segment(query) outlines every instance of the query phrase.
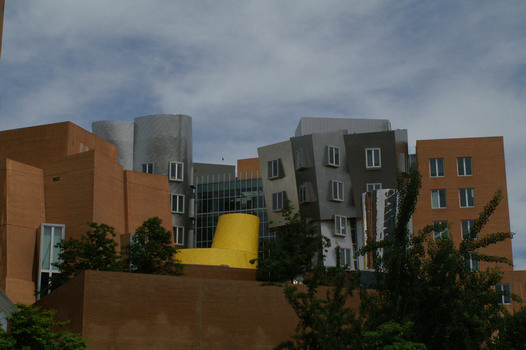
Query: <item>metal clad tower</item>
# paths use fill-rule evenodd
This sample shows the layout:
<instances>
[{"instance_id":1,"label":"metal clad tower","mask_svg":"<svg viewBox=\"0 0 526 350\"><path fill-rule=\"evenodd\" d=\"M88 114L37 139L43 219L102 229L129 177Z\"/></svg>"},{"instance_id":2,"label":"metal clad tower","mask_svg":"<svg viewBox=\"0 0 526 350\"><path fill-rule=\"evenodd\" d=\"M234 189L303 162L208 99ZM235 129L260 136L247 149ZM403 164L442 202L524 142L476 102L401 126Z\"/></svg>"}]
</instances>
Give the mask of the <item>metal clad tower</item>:
<instances>
[{"instance_id":1,"label":"metal clad tower","mask_svg":"<svg viewBox=\"0 0 526 350\"><path fill-rule=\"evenodd\" d=\"M92 123L92 129L93 133L118 147L118 161L120 165L122 165L125 170L133 170L133 163L134 123L126 121L100 121Z\"/></svg>"}]
</instances>

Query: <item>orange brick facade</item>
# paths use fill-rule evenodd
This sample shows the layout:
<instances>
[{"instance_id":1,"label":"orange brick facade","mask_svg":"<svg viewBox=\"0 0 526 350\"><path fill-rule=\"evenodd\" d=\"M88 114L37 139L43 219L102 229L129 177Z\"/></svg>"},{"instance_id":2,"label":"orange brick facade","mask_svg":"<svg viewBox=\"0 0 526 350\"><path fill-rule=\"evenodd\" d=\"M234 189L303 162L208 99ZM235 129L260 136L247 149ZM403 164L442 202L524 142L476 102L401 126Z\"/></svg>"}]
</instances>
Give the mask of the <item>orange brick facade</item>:
<instances>
[{"instance_id":1,"label":"orange brick facade","mask_svg":"<svg viewBox=\"0 0 526 350\"><path fill-rule=\"evenodd\" d=\"M117 235L127 236L149 217L159 216L167 229L171 230L170 196L166 177L126 171L117 163L117 147L69 122L0 132L0 240L2 244L0 252L0 286L12 302L34 303L39 261L39 232L41 223L64 224L66 237L78 237L87 231L89 222L104 223L113 227Z\"/></svg>"},{"instance_id":2,"label":"orange brick facade","mask_svg":"<svg viewBox=\"0 0 526 350\"><path fill-rule=\"evenodd\" d=\"M504 198L486 226L480 236L495 232L510 232L510 225L507 192L503 137L485 137L480 138L445 139L437 140L421 140L416 142L416 150L418 161L418 168L422 176L422 187L413 220L415 232L427 225L439 221L447 221L449 225L449 235L457 244L462 240L461 229L462 220L475 220L486 204L499 189L503 192ZM479 252L487 254L502 256L512 260L512 248L511 241L507 240ZM457 158L470 157L472 162L472 175L460 175L457 166ZM432 190L445 190L446 196L446 203L444 208L432 208ZM474 189L474 206L461 207L460 198L462 189ZM432 174L430 164L436 159L443 159L443 176ZM513 270L512 266L500 264L500 268L504 271ZM480 269L489 266L481 262Z\"/></svg>"}]
</instances>

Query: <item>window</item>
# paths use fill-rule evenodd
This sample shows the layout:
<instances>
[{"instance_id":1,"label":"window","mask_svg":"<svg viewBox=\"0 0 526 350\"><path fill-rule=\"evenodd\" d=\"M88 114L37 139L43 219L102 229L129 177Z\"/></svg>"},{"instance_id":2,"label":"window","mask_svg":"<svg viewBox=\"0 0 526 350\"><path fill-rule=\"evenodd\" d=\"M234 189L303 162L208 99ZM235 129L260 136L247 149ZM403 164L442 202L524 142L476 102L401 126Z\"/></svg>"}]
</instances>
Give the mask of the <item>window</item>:
<instances>
[{"instance_id":1,"label":"window","mask_svg":"<svg viewBox=\"0 0 526 350\"><path fill-rule=\"evenodd\" d=\"M144 173L153 174L154 166L153 168L153 163L143 163L142 166L142 172Z\"/></svg>"},{"instance_id":2,"label":"window","mask_svg":"<svg viewBox=\"0 0 526 350\"><path fill-rule=\"evenodd\" d=\"M304 184L300 185L298 191L299 202L301 203L305 203L310 201L309 190L309 188L307 184L305 182Z\"/></svg>"},{"instance_id":3,"label":"window","mask_svg":"<svg viewBox=\"0 0 526 350\"><path fill-rule=\"evenodd\" d=\"M342 236L346 236L347 232L347 217L338 215L335 215L334 219L335 221L335 235Z\"/></svg>"},{"instance_id":4,"label":"window","mask_svg":"<svg viewBox=\"0 0 526 350\"><path fill-rule=\"evenodd\" d=\"M174 194L172 194L171 197L171 211L174 213L184 213L184 195Z\"/></svg>"},{"instance_id":5,"label":"window","mask_svg":"<svg viewBox=\"0 0 526 350\"><path fill-rule=\"evenodd\" d=\"M467 239L471 238L470 237L470 233L474 226L475 220L461 220L461 229L462 239L466 240ZM472 239L476 239L477 238L476 234L474 237L471 237Z\"/></svg>"},{"instance_id":6,"label":"window","mask_svg":"<svg viewBox=\"0 0 526 350\"><path fill-rule=\"evenodd\" d=\"M352 260L351 255L351 249L337 247L336 250L338 260L340 268L341 267L347 267L351 266Z\"/></svg>"},{"instance_id":7,"label":"window","mask_svg":"<svg viewBox=\"0 0 526 350\"><path fill-rule=\"evenodd\" d=\"M297 149L295 153L295 167L297 170L300 169L305 168L306 166L305 162L303 149Z\"/></svg>"},{"instance_id":8,"label":"window","mask_svg":"<svg viewBox=\"0 0 526 350\"><path fill-rule=\"evenodd\" d=\"M431 190L431 195L432 207L433 209L440 208L446 208L447 205L446 200L446 190L444 189L434 189L436 190Z\"/></svg>"},{"instance_id":9,"label":"window","mask_svg":"<svg viewBox=\"0 0 526 350\"><path fill-rule=\"evenodd\" d=\"M443 177L444 175L444 159L442 158L435 158L429 160L430 174L431 177Z\"/></svg>"},{"instance_id":10,"label":"window","mask_svg":"<svg viewBox=\"0 0 526 350\"><path fill-rule=\"evenodd\" d=\"M268 161L268 178L271 179L280 177L279 164L279 159L273 159L275 160Z\"/></svg>"},{"instance_id":11,"label":"window","mask_svg":"<svg viewBox=\"0 0 526 350\"><path fill-rule=\"evenodd\" d=\"M184 177L184 171L183 173L184 165L182 162L170 162L169 165L169 179L175 181L183 181Z\"/></svg>"},{"instance_id":12,"label":"window","mask_svg":"<svg viewBox=\"0 0 526 350\"><path fill-rule=\"evenodd\" d=\"M458 158L457 159L457 167L458 175L461 176L471 176L472 174L472 158L470 157L460 157Z\"/></svg>"},{"instance_id":13,"label":"window","mask_svg":"<svg viewBox=\"0 0 526 350\"><path fill-rule=\"evenodd\" d=\"M380 148L367 148L366 151L366 167L369 168L380 168L381 166L381 152Z\"/></svg>"},{"instance_id":14,"label":"window","mask_svg":"<svg viewBox=\"0 0 526 350\"><path fill-rule=\"evenodd\" d=\"M274 211L278 211L283 209L284 208L285 194L283 191L281 192L277 192L272 194L272 210Z\"/></svg>"},{"instance_id":15,"label":"window","mask_svg":"<svg viewBox=\"0 0 526 350\"><path fill-rule=\"evenodd\" d=\"M434 237L434 240L447 239L449 234L448 229L448 222L446 221L434 221L433 224L435 227L435 229L433 233Z\"/></svg>"},{"instance_id":16,"label":"window","mask_svg":"<svg viewBox=\"0 0 526 350\"><path fill-rule=\"evenodd\" d=\"M340 166L340 150L338 147L332 146L328 146L328 165L337 167Z\"/></svg>"},{"instance_id":17,"label":"window","mask_svg":"<svg viewBox=\"0 0 526 350\"><path fill-rule=\"evenodd\" d=\"M465 207L474 207L474 189L472 188L462 188L464 189L459 189L460 203L460 207L464 208Z\"/></svg>"},{"instance_id":18,"label":"window","mask_svg":"<svg viewBox=\"0 0 526 350\"><path fill-rule=\"evenodd\" d=\"M511 304L511 295L510 284L497 284L495 287L496 291L499 292L499 303L502 304Z\"/></svg>"},{"instance_id":19,"label":"window","mask_svg":"<svg viewBox=\"0 0 526 350\"><path fill-rule=\"evenodd\" d=\"M366 186L366 192L372 192L376 190L382 189L382 184L380 183L367 183Z\"/></svg>"},{"instance_id":20,"label":"window","mask_svg":"<svg viewBox=\"0 0 526 350\"><path fill-rule=\"evenodd\" d=\"M343 182L339 181L333 180L331 182L331 190L332 188L331 196L331 200L336 201L343 201L344 199L344 186Z\"/></svg>"},{"instance_id":21,"label":"window","mask_svg":"<svg viewBox=\"0 0 526 350\"><path fill-rule=\"evenodd\" d=\"M358 270L358 255L359 246L357 229L356 224L356 219L354 218L350 218L350 226L349 224L350 229L352 244L352 252L353 250L352 262L355 270Z\"/></svg>"},{"instance_id":22,"label":"window","mask_svg":"<svg viewBox=\"0 0 526 350\"><path fill-rule=\"evenodd\" d=\"M51 277L55 274L59 274L60 270L52 264L59 263L59 256L60 250L56 245L65 238L65 225L43 224L41 225L40 250L40 258L39 271L38 290L43 290L50 285Z\"/></svg>"},{"instance_id":23,"label":"window","mask_svg":"<svg viewBox=\"0 0 526 350\"><path fill-rule=\"evenodd\" d=\"M474 252L476 253L468 253L468 254L465 258L465 262L470 271L478 271L479 269L479 262L478 253Z\"/></svg>"},{"instance_id":24,"label":"window","mask_svg":"<svg viewBox=\"0 0 526 350\"><path fill-rule=\"evenodd\" d=\"M173 226L174 243L177 245L183 245L184 243L184 227L178 226Z\"/></svg>"}]
</instances>

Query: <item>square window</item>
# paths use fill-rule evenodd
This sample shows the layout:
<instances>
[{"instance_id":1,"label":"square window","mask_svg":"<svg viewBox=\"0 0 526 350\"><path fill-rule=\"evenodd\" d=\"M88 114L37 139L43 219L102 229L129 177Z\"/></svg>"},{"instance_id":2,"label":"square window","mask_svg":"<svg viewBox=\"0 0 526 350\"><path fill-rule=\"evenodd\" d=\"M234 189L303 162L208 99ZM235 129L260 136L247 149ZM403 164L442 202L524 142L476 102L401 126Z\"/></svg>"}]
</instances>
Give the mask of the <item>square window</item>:
<instances>
[{"instance_id":1,"label":"square window","mask_svg":"<svg viewBox=\"0 0 526 350\"><path fill-rule=\"evenodd\" d=\"M277 192L272 194L272 210L274 211L278 211L283 210L284 206L285 197L285 193L283 191L281 192Z\"/></svg>"},{"instance_id":2,"label":"square window","mask_svg":"<svg viewBox=\"0 0 526 350\"><path fill-rule=\"evenodd\" d=\"M472 158L470 157L460 157L458 158L457 159L457 167L458 175L461 176L471 176L472 174Z\"/></svg>"},{"instance_id":3,"label":"square window","mask_svg":"<svg viewBox=\"0 0 526 350\"><path fill-rule=\"evenodd\" d=\"M342 236L346 236L347 234L347 217L338 215L335 215L334 219L335 221L335 235Z\"/></svg>"},{"instance_id":4,"label":"square window","mask_svg":"<svg viewBox=\"0 0 526 350\"><path fill-rule=\"evenodd\" d=\"M435 229L433 233L434 240L447 239L449 234L448 229L448 222L446 221L434 221L433 224L435 227Z\"/></svg>"},{"instance_id":5,"label":"square window","mask_svg":"<svg viewBox=\"0 0 526 350\"><path fill-rule=\"evenodd\" d=\"M173 226L173 230L174 240L175 245L183 245L184 243L184 227L178 226Z\"/></svg>"},{"instance_id":6,"label":"square window","mask_svg":"<svg viewBox=\"0 0 526 350\"><path fill-rule=\"evenodd\" d=\"M468 253L468 254L465 258L466 267L471 271L478 271L479 269L479 262L478 253L474 252L475 253Z\"/></svg>"},{"instance_id":7,"label":"square window","mask_svg":"<svg viewBox=\"0 0 526 350\"><path fill-rule=\"evenodd\" d=\"M381 166L381 149L379 148L368 148L364 151L366 151L366 168L380 168Z\"/></svg>"},{"instance_id":8,"label":"square window","mask_svg":"<svg viewBox=\"0 0 526 350\"><path fill-rule=\"evenodd\" d=\"M444 170L444 159L442 158L435 158L429 160L430 176L433 177L443 177L445 173Z\"/></svg>"},{"instance_id":9,"label":"square window","mask_svg":"<svg viewBox=\"0 0 526 350\"><path fill-rule=\"evenodd\" d=\"M331 183L331 200L336 201L343 201L344 199L344 183L340 181L332 180Z\"/></svg>"},{"instance_id":10,"label":"square window","mask_svg":"<svg viewBox=\"0 0 526 350\"><path fill-rule=\"evenodd\" d=\"M153 174L154 172L154 170L153 163L143 163L142 166L142 172L144 173Z\"/></svg>"},{"instance_id":11,"label":"square window","mask_svg":"<svg viewBox=\"0 0 526 350\"><path fill-rule=\"evenodd\" d=\"M176 181L183 181L184 177L184 171L183 173L184 165L182 162L170 162L169 165L169 180Z\"/></svg>"},{"instance_id":12,"label":"square window","mask_svg":"<svg viewBox=\"0 0 526 350\"><path fill-rule=\"evenodd\" d=\"M502 304L511 304L511 293L510 284L498 284L494 287L499 294L499 303Z\"/></svg>"},{"instance_id":13,"label":"square window","mask_svg":"<svg viewBox=\"0 0 526 350\"><path fill-rule=\"evenodd\" d=\"M176 194L171 194L171 211L174 213L178 213L183 214L184 212L184 195Z\"/></svg>"},{"instance_id":14,"label":"square window","mask_svg":"<svg viewBox=\"0 0 526 350\"><path fill-rule=\"evenodd\" d=\"M446 198L446 190L444 189L434 189L436 190L431 190L431 194L432 208L434 209L441 208L445 208L447 207Z\"/></svg>"},{"instance_id":15,"label":"square window","mask_svg":"<svg viewBox=\"0 0 526 350\"><path fill-rule=\"evenodd\" d=\"M460 205L460 207L464 208L467 207L474 207L474 189L472 188L461 188L463 189L459 189Z\"/></svg>"},{"instance_id":16,"label":"square window","mask_svg":"<svg viewBox=\"0 0 526 350\"><path fill-rule=\"evenodd\" d=\"M474 236L470 237L470 234L474 226L475 222L475 220L461 220L461 229L462 239L466 240L467 239L477 239L476 233Z\"/></svg>"},{"instance_id":17,"label":"square window","mask_svg":"<svg viewBox=\"0 0 526 350\"><path fill-rule=\"evenodd\" d=\"M268 178L271 179L277 178L280 177L279 164L279 159L276 159L268 161Z\"/></svg>"},{"instance_id":18,"label":"square window","mask_svg":"<svg viewBox=\"0 0 526 350\"><path fill-rule=\"evenodd\" d=\"M373 191L382 189L382 184L380 183L367 183L366 186L366 192L373 192Z\"/></svg>"},{"instance_id":19,"label":"square window","mask_svg":"<svg viewBox=\"0 0 526 350\"><path fill-rule=\"evenodd\" d=\"M337 167L340 166L340 150L338 147L332 146L328 146L328 165Z\"/></svg>"}]
</instances>

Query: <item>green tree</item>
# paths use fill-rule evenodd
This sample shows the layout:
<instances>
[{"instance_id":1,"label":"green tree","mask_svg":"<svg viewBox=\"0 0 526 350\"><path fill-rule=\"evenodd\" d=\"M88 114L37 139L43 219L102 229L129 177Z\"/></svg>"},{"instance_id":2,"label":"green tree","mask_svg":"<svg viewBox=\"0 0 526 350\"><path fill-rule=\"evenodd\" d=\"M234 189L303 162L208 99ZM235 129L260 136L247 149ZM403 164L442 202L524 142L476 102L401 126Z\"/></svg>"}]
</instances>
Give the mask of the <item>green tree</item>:
<instances>
[{"instance_id":1,"label":"green tree","mask_svg":"<svg viewBox=\"0 0 526 350\"><path fill-rule=\"evenodd\" d=\"M60 248L59 258L59 262L54 264L62 272L59 274L53 274L51 281L51 289L54 289L85 270L114 271L122 271L122 265L119 254L116 249L117 245L115 238L114 228L105 224L89 223L91 229L79 238L81 239L71 238L60 242L56 245ZM42 289L43 295L47 292L45 288Z\"/></svg>"},{"instance_id":2,"label":"green tree","mask_svg":"<svg viewBox=\"0 0 526 350\"><path fill-rule=\"evenodd\" d=\"M498 335L488 347L488 349L495 350L522 350L526 349L526 307L522 307L520 310L512 314L508 313L503 318L501 323L498 328Z\"/></svg>"},{"instance_id":3,"label":"green tree","mask_svg":"<svg viewBox=\"0 0 526 350\"><path fill-rule=\"evenodd\" d=\"M375 350L379 349L388 350L426 350L426 346L422 343L416 343L410 340L412 338L413 324L409 322L403 325L390 321L379 326L376 330L364 332L362 339L358 348L365 350Z\"/></svg>"},{"instance_id":4,"label":"green tree","mask_svg":"<svg viewBox=\"0 0 526 350\"><path fill-rule=\"evenodd\" d=\"M131 270L138 273L176 275L182 275L183 265L176 260L176 256L177 250L174 246L172 240L172 233L164 228L161 224L162 220L158 216L147 220L138 228L133 236L131 243L124 248L128 255L125 260L126 266L131 266Z\"/></svg>"},{"instance_id":5,"label":"green tree","mask_svg":"<svg viewBox=\"0 0 526 350\"><path fill-rule=\"evenodd\" d=\"M287 202L281 214L285 220L285 224L277 228L276 239L264 241L263 255L257 259L257 267L260 278L275 282L293 281L297 277L314 270L316 265L316 260L321 263L324 253L324 249L329 246L329 242L319 234L315 226L309 224L306 218L301 216L299 212L293 210L289 202Z\"/></svg>"},{"instance_id":6,"label":"green tree","mask_svg":"<svg viewBox=\"0 0 526 350\"><path fill-rule=\"evenodd\" d=\"M16 311L7 319L9 326L7 333L3 329L0 333L0 344L2 349L10 350L21 349L36 349L78 350L87 349L86 342L79 335L64 328L68 322L57 322L55 319L55 310L42 310L38 307L26 305L19 303L14 305Z\"/></svg>"}]
</instances>

